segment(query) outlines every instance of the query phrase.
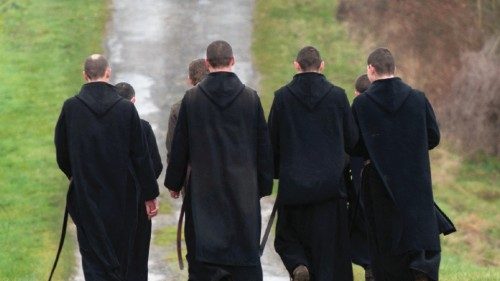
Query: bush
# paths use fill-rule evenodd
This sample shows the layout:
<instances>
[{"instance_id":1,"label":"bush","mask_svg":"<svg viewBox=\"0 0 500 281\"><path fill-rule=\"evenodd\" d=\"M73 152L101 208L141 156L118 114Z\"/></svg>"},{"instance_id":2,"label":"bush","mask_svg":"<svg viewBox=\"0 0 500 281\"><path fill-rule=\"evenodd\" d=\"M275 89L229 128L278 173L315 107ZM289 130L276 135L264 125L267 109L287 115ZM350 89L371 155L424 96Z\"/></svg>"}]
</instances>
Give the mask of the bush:
<instances>
[{"instance_id":1,"label":"bush","mask_svg":"<svg viewBox=\"0 0 500 281\"><path fill-rule=\"evenodd\" d=\"M464 0L460 1L444 0L401 1L391 0L341 0L337 14L337 18L344 21L357 39L363 41L368 50L380 46L387 46L396 57L398 76L401 76L413 86L424 91L428 96L435 107L438 118L443 124L443 131L448 134L461 145L464 151L473 151L482 150L498 156L498 139L493 136L498 125L497 110L482 107L486 101L494 101L493 92L484 92L496 87L496 76L484 73L490 69L492 73L496 72L491 62L498 61L500 55L497 47L493 47L500 37L499 31L500 17L500 0L485 1L477 0ZM472 124L480 128L476 128L474 137L481 140L480 142L462 141ZM465 108L474 114L467 114L467 122L456 120L453 112L459 112ZM480 66L484 75L471 74L471 67L476 71ZM492 49L485 60L485 49ZM481 62L473 62L474 53ZM458 90L467 84L467 90Z\"/></svg>"}]
</instances>

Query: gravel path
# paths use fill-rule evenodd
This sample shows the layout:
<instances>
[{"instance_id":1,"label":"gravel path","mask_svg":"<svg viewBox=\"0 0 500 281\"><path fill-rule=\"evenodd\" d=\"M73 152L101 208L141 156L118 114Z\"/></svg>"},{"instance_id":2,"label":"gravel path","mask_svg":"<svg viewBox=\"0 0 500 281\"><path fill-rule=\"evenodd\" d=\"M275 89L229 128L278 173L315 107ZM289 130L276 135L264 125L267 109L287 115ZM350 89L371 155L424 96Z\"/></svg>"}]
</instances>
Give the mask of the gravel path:
<instances>
[{"instance_id":1,"label":"gravel path","mask_svg":"<svg viewBox=\"0 0 500 281\"><path fill-rule=\"evenodd\" d=\"M111 4L112 16L107 28L106 49L113 71L113 83L124 81L129 83L136 89L137 101L136 106L142 118L150 122L156 135L162 157L166 155L164 142L166 133L169 112L171 105L181 99L187 88L187 67L190 61L197 58L203 58L206 46L212 41L219 39L227 40L232 46L236 59L235 71L243 82L254 89L258 87L258 76L252 66L250 49L251 43L253 0L114 0ZM157 246L154 234L150 255L150 281L179 280L187 280L186 271L179 271L175 255L174 240L171 246ZM288 276L279 258L274 251L271 237L262 259L265 281L289 281ZM162 189L162 205L171 204L173 211L169 214L161 214L153 220L153 232L176 225L180 201L169 200L166 190ZM262 204L263 230L272 210L272 199L263 199ZM72 280L83 281L79 254L75 253L78 263L77 272ZM185 255L185 245L183 251Z\"/></svg>"}]
</instances>

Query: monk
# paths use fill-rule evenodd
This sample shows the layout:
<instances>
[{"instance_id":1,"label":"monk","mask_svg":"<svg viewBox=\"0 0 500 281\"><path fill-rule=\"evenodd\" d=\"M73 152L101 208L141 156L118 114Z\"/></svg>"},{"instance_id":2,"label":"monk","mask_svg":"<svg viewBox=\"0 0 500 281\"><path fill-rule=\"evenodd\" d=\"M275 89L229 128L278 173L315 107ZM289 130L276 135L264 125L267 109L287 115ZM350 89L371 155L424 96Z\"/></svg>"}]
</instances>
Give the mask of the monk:
<instances>
[{"instance_id":1,"label":"monk","mask_svg":"<svg viewBox=\"0 0 500 281\"><path fill-rule=\"evenodd\" d=\"M127 276L132 255L137 219L138 193L140 189L147 214L150 218L156 215L158 210L156 199L159 193L139 116L133 104L119 96L115 87L109 84L111 69L106 59L101 55L95 54L88 57L85 61L83 75L87 83L83 85L79 93L65 101L55 129L55 142L58 166L71 181L67 205L70 214L76 226L85 279L95 281L117 281L132 280Z\"/></svg>"},{"instance_id":2,"label":"monk","mask_svg":"<svg viewBox=\"0 0 500 281\"><path fill-rule=\"evenodd\" d=\"M206 49L206 64L210 73L198 85L187 91L182 101L173 139L171 152L166 174L165 185L170 191L172 197L177 198L185 180L187 166L191 166L191 174L186 189L185 205L186 219L185 234L189 277L191 281L221 280L256 281L263 280L260 259L259 241L261 227L260 198L270 194L272 190L272 154L268 131L259 97L254 90L244 85L232 70L235 62L231 46L226 41L214 41Z\"/></svg>"},{"instance_id":3,"label":"monk","mask_svg":"<svg viewBox=\"0 0 500 281\"><path fill-rule=\"evenodd\" d=\"M342 280L350 281L353 277L349 244L346 185L344 179L344 168L347 161L346 153L350 153L357 141L357 131L345 91L329 82L323 74L324 63L318 50L310 45L299 51L294 64L297 73L289 83L276 91L269 118L269 126L274 155L275 171L275 178L279 179L277 202L278 218L274 245L293 281L321 281Z\"/></svg>"}]
</instances>

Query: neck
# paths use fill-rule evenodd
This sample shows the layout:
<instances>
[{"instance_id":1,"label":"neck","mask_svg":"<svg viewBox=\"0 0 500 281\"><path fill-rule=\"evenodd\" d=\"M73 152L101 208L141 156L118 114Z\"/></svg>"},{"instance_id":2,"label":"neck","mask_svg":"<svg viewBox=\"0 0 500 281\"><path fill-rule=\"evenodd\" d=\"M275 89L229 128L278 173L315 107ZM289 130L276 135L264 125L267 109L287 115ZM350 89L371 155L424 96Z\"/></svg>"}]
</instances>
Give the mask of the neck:
<instances>
[{"instance_id":1,"label":"neck","mask_svg":"<svg viewBox=\"0 0 500 281\"><path fill-rule=\"evenodd\" d=\"M97 82L102 82L109 83L109 79L108 78L104 78L104 77L102 78L92 79L88 79L87 81L88 83Z\"/></svg>"},{"instance_id":2,"label":"neck","mask_svg":"<svg viewBox=\"0 0 500 281\"><path fill-rule=\"evenodd\" d=\"M385 75L376 76L374 80L374 81L388 79L396 77L393 75L395 74L383 74Z\"/></svg>"},{"instance_id":3,"label":"neck","mask_svg":"<svg viewBox=\"0 0 500 281\"><path fill-rule=\"evenodd\" d=\"M297 74L310 73L316 73L320 74L323 73L319 70L310 70L306 71L298 71Z\"/></svg>"},{"instance_id":4,"label":"neck","mask_svg":"<svg viewBox=\"0 0 500 281\"><path fill-rule=\"evenodd\" d=\"M209 71L210 73L217 72L232 72L232 66L224 66L226 67L213 68L209 67Z\"/></svg>"}]
</instances>

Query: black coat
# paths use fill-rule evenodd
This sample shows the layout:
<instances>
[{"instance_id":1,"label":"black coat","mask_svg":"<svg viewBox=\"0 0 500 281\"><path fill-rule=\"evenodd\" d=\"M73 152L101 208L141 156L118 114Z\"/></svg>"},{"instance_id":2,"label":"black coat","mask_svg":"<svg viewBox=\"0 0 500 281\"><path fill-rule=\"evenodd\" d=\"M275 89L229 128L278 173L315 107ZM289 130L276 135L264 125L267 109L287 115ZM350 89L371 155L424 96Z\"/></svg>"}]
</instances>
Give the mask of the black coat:
<instances>
[{"instance_id":1,"label":"black coat","mask_svg":"<svg viewBox=\"0 0 500 281\"><path fill-rule=\"evenodd\" d=\"M151 126L150 123L145 120L141 119L141 124L145 138L145 139L148 149L149 154L152 162L153 171L154 171L155 178L158 178L162 172L163 166L161 158L157 144L155 135Z\"/></svg>"},{"instance_id":2,"label":"black coat","mask_svg":"<svg viewBox=\"0 0 500 281\"><path fill-rule=\"evenodd\" d=\"M409 251L418 250L440 250L439 233L433 198L431 179L429 155L428 150L438 145L440 138L439 128L432 107L423 93L413 89L398 78L376 80L365 93L354 100L352 111L361 133L359 146L356 150L366 158L370 159L383 182L383 186L391 204L377 206L374 210L375 234L377 240L384 253L399 254Z\"/></svg>"},{"instance_id":3,"label":"black coat","mask_svg":"<svg viewBox=\"0 0 500 281\"><path fill-rule=\"evenodd\" d=\"M79 94L65 101L55 131L55 141L58 165L68 178L72 179L68 199L69 212L78 229L88 241L92 251L104 269L110 274L124 278L130 256L137 221L138 187L145 201L157 197L158 189L144 137L140 120L136 110L132 103L118 96L113 85L102 82L84 84Z\"/></svg>"},{"instance_id":4,"label":"black coat","mask_svg":"<svg viewBox=\"0 0 500 281\"><path fill-rule=\"evenodd\" d=\"M259 243L261 222L259 198L272 192L272 156L267 127L258 95L255 91L243 85L234 73L226 72L210 73L199 85L187 91L182 101L172 145L172 149L166 175L165 186L172 190L179 191L183 185L188 164L192 167L188 190L192 212L196 243L196 261L236 266L255 265L259 264Z\"/></svg>"},{"instance_id":5,"label":"black coat","mask_svg":"<svg viewBox=\"0 0 500 281\"><path fill-rule=\"evenodd\" d=\"M307 204L327 200L333 198L347 198L343 174L346 160L346 152L350 152L356 143L358 136L357 129L353 120L348 100L344 90L328 82L322 74L312 72L297 74L289 84L276 91L269 118L269 125L274 154L275 178L279 178L278 203L283 204Z\"/></svg>"}]
</instances>

